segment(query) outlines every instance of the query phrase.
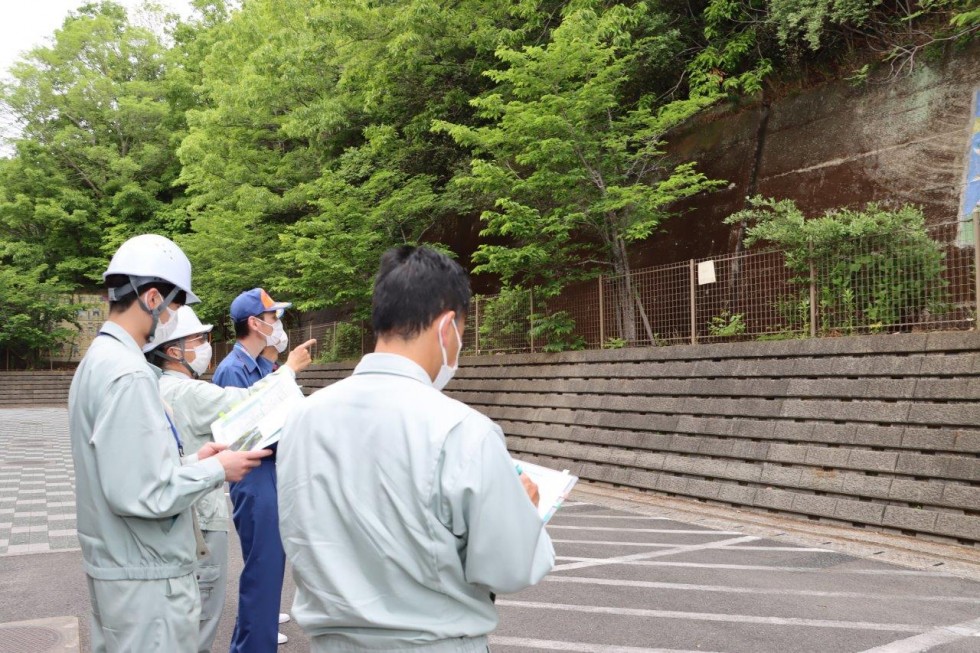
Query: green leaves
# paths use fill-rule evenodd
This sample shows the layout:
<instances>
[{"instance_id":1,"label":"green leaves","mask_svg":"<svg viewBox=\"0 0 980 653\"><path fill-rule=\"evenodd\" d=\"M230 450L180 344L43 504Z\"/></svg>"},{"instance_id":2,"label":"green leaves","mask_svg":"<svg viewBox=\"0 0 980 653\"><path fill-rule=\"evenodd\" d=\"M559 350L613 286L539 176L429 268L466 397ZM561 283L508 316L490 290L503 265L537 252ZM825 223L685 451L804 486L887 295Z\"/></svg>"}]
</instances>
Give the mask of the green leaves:
<instances>
[{"instance_id":1,"label":"green leaves","mask_svg":"<svg viewBox=\"0 0 980 653\"><path fill-rule=\"evenodd\" d=\"M787 267L800 274L794 282L808 285L811 265L821 297L819 310L822 327L825 331L900 325L918 321L920 312L927 309L935 313L945 303L947 282L944 278L944 254L940 245L929 236L921 209L908 205L892 210L872 202L861 210L840 209L807 219L792 201L756 197L749 200L750 208L729 217L726 222L732 225L747 220L746 244L767 243L784 251Z\"/></svg>"},{"instance_id":2,"label":"green leaves","mask_svg":"<svg viewBox=\"0 0 980 653\"><path fill-rule=\"evenodd\" d=\"M497 273L507 283L539 285L551 294L569 280L567 269L579 267L585 274L603 269L585 261L602 261L619 272L626 263L621 244L649 237L667 214L668 205L712 186L690 163L671 169L662 150L664 134L711 102L708 98L666 102L650 94L633 95L633 85L646 68L665 64L652 60L666 56L678 45L679 33L666 27L666 17L644 4L604 6L594 2L579 2L569 6L546 44L517 48L505 46L496 49L499 66L484 73L497 85L471 103L486 124L478 127L444 121L435 123L434 130L447 134L476 153L469 174L458 177L456 183L479 194L490 207L482 213L485 237L505 237L508 244L483 243L476 253L477 271Z\"/></svg>"}]
</instances>

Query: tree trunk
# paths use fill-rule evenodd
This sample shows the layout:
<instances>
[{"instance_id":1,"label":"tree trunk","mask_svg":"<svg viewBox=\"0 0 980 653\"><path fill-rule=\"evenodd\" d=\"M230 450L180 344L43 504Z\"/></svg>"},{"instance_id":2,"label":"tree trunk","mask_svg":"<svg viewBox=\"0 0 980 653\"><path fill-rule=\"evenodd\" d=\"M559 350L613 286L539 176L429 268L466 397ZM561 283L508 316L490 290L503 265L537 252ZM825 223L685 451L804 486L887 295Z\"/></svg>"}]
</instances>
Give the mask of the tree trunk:
<instances>
[{"instance_id":1,"label":"tree trunk","mask_svg":"<svg viewBox=\"0 0 980 653\"><path fill-rule=\"evenodd\" d=\"M613 265L616 274L621 280L616 294L617 320L620 325L620 337L631 344L637 342L636 317L633 282L625 244L618 232L614 234L612 251Z\"/></svg>"},{"instance_id":2,"label":"tree trunk","mask_svg":"<svg viewBox=\"0 0 980 653\"><path fill-rule=\"evenodd\" d=\"M654 334L640 296L633 283L626 245L619 233L617 215L606 215L606 225L609 231L607 241L615 273L621 280L615 289L614 305L619 337L631 344L638 343L637 328L637 311L643 323L648 341L654 345Z\"/></svg>"}]
</instances>

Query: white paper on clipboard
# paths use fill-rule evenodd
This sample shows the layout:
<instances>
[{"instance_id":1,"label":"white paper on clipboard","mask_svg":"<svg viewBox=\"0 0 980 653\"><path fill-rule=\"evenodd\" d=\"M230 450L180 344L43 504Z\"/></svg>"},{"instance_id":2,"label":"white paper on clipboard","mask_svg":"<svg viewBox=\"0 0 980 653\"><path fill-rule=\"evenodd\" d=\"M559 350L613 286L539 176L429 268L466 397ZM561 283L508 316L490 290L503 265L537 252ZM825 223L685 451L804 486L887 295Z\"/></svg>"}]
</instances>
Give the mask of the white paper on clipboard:
<instances>
[{"instance_id":1,"label":"white paper on clipboard","mask_svg":"<svg viewBox=\"0 0 980 653\"><path fill-rule=\"evenodd\" d=\"M219 443L227 444L231 450L252 450L264 448L278 441L285 421L290 413L304 397L302 391L291 375L282 373L268 376L261 382L261 386L247 398L230 409L227 413L211 424L214 440Z\"/></svg>"},{"instance_id":2,"label":"white paper on clipboard","mask_svg":"<svg viewBox=\"0 0 980 653\"><path fill-rule=\"evenodd\" d=\"M515 466L529 477L538 487L539 500L538 507L539 514L544 522L548 521L566 498L578 480L577 476L572 475L566 470L560 471L520 460L513 459Z\"/></svg>"}]
</instances>

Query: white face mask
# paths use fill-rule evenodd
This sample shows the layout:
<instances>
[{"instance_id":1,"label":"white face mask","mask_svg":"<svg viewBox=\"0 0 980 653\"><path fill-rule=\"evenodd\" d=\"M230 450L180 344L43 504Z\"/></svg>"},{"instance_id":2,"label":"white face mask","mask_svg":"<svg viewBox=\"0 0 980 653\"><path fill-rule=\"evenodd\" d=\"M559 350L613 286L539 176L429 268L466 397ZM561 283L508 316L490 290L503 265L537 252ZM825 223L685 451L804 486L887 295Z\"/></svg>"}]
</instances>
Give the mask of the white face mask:
<instances>
[{"instance_id":1,"label":"white face mask","mask_svg":"<svg viewBox=\"0 0 980 653\"><path fill-rule=\"evenodd\" d=\"M288 345L288 334L285 333L281 320L276 320L272 325L259 319L259 321L273 329L271 334L265 336L267 346L272 346L280 353L284 352Z\"/></svg>"},{"instance_id":2,"label":"white face mask","mask_svg":"<svg viewBox=\"0 0 980 653\"><path fill-rule=\"evenodd\" d=\"M204 374L208 369L212 355L212 347L209 342L205 342L191 350L194 354L194 359L188 363L191 369L199 376Z\"/></svg>"},{"instance_id":3,"label":"white face mask","mask_svg":"<svg viewBox=\"0 0 980 653\"><path fill-rule=\"evenodd\" d=\"M459 366L459 358L462 347L462 340L457 327L455 320L451 322L456 335L459 348L458 349L455 363L451 367L448 363L448 354L442 336L442 329L449 316L447 315L440 323L438 331L438 335L443 362L437 375L432 385L438 390L442 390L453 377Z\"/></svg>"},{"instance_id":4,"label":"white face mask","mask_svg":"<svg viewBox=\"0 0 980 653\"><path fill-rule=\"evenodd\" d=\"M176 331L178 320L176 311L168 306L165 313L168 315L168 320L165 324L162 320L158 320L153 335L152 342L159 343L165 343L171 339L172 334Z\"/></svg>"}]
</instances>

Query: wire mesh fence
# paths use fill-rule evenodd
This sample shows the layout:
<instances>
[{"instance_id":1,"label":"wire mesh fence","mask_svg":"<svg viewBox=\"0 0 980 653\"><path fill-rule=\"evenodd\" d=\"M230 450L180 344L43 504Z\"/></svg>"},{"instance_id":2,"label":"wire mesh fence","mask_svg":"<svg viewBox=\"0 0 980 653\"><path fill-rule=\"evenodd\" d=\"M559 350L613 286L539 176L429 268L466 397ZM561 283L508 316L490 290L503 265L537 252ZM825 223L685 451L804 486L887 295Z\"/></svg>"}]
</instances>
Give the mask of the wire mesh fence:
<instances>
[{"instance_id":1,"label":"wire mesh fence","mask_svg":"<svg viewBox=\"0 0 980 653\"><path fill-rule=\"evenodd\" d=\"M463 336L465 354L513 353L771 339L977 328L979 216L968 222L950 222L931 226L924 232L895 233L857 238L837 238L791 250L762 249L646 268L617 276L600 275L589 281L570 284L559 297L545 297L526 289L507 289L494 296L473 296ZM289 329L290 348L313 338L311 353L318 363L354 359L374 349L374 338L367 322L334 321ZM234 343L214 342L215 362L229 353Z\"/></svg>"},{"instance_id":2,"label":"wire mesh fence","mask_svg":"<svg viewBox=\"0 0 980 653\"><path fill-rule=\"evenodd\" d=\"M465 354L511 353L717 342L839 336L857 334L977 328L977 255L975 242L963 243L963 223L951 222L929 227L926 233L900 233L857 238L841 238L798 251L765 249L634 270L630 275L606 276L571 285L558 297L535 297L534 290L508 289L497 295L473 297L463 337ZM338 322L290 331L294 344L312 337L318 339L320 361L357 357L373 349L373 337L364 325Z\"/></svg>"}]
</instances>

